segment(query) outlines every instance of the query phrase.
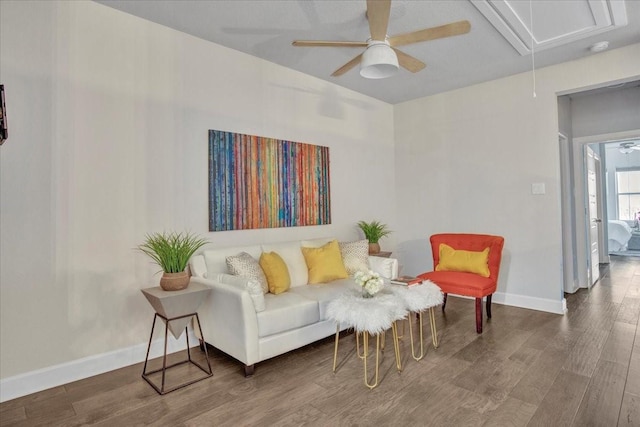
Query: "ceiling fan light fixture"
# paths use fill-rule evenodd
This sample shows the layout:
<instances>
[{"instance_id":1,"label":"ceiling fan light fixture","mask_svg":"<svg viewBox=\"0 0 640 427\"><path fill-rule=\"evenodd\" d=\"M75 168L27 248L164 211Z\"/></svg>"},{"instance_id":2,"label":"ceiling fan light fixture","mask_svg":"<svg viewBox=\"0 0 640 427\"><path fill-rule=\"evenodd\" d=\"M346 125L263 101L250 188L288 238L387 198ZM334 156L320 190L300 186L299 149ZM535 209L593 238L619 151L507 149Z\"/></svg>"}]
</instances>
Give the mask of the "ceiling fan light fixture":
<instances>
[{"instance_id":1,"label":"ceiling fan light fixture","mask_svg":"<svg viewBox=\"0 0 640 427\"><path fill-rule=\"evenodd\" d=\"M386 42L380 41L372 41L362 55L360 67L360 75L365 78L372 79L380 79L389 77L397 73L399 65L397 56L395 52Z\"/></svg>"}]
</instances>

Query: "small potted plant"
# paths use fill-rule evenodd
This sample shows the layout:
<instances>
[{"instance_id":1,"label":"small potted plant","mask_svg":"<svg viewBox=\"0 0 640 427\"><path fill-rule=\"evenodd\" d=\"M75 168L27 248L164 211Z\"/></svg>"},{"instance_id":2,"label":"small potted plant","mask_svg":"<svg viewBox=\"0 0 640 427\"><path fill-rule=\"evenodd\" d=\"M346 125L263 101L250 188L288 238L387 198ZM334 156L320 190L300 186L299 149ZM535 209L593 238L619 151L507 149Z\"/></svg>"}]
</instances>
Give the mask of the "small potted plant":
<instances>
[{"instance_id":1,"label":"small potted plant","mask_svg":"<svg viewBox=\"0 0 640 427\"><path fill-rule=\"evenodd\" d=\"M364 234L366 239L369 241L369 254L376 254L380 252L379 239L388 235L391 233L386 224L381 223L378 221L367 222L363 221L359 221L357 224Z\"/></svg>"},{"instance_id":2,"label":"small potted plant","mask_svg":"<svg viewBox=\"0 0 640 427\"><path fill-rule=\"evenodd\" d=\"M162 232L146 234L144 243L136 247L141 251L153 259L162 269L163 275L160 281L161 288L167 291L175 291L183 289L187 287L189 283L190 277L186 269L189 260L196 251L208 242L208 241L190 233Z\"/></svg>"}]
</instances>

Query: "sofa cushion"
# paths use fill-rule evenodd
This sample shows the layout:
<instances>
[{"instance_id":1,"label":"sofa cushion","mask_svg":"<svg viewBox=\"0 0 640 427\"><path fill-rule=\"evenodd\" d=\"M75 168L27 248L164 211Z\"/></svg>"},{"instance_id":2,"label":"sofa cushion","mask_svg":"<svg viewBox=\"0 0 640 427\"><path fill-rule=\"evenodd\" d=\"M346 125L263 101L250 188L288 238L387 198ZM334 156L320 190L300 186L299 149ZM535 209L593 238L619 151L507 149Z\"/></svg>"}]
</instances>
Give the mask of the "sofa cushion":
<instances>
[{"instance_id":1,"label":"sofa cushion","mask_svg":"<svg viewBox=\"0 0 640 427\"><path fill-rule=\"evenodd\" d=\"M235 276L223 273L219 273L213 278L218 282L238 287L247 291L251 298L256 312L262 312L265 308L265 304L264 293L260 284L257 280L251 278L240 276Z\"/></svg>"},{"instance_id":2,"label":"sofa cushion","mask_svg":"<svg viewBox=\"0 0 640 427\"><path fill-rule=\"evenodd\" d=\"M189 264L191 275L197 277L203 278L207 278L207 271L205 259L203 255L195 255L190 259Z\"/></svg>"},{"instance_id":3,"label":"sofa cushion","mask_svg":"<svg viewBox=\"0 0 640 427\"><path fill-rule=\"evenodd\" d=\"M268 293L268 286L266 277L257 260L249 254L245 252L242 252L236 255L229 256L226 258L227 266L231 274L235 276L241 276L251 278L257 280L260 284L264 293Z\"/></svg>"},{"instance_id":4,"label":"sofa cushion","mask_svg":"<svg viewBox=\"0 0 640 427\"><path fill-rule=\"evenodd\" d=\"M335 299L344 292L349 289L359 289L351 277L344 279L339 279L329 283L319 284L310 284L306 286L293 288L289 292L295 293L304 297L310 300L318 301L320 321L327 320L326 309L328 303Z\"/></svg>"},{"instance_id":5,"label":"sofa cushion","mask_svg":"<svg viewBox=\"0 0 640 427\"><path fill-rule=\"evenodd\" d=\"M287 266L283 259L279 256L277 252L263 252L260 258L259 263L267 279L269 292L277 295L288 290L291 282Z\"/></svg>"},{"instance_id":6,"label":"sofa cushion","mask_svg":"<svg viewBox=\"0 0 640 427\"><path fill-rule=\"evenodd\" d=\"M397 277L398 271L398 263L397 259L393 258L380 257L376 256L369 256L369 263L372 271L379 273L383 277L388 279L392 279Z\"/></svg>"},{"instance_id":7,"label":"sofa cushion","mask_svg":"<svg viewBox=\"0 0 640 427\"><path fill-rule=\"evenodd\" d=\"M490 248L488 247L481 251L457 250L441 242L439 249L439 262L435 269L437 271L453 271L479 274L483 277L489 277L490 273L488 265L489 252Z\"/></svg>"},{"instance_id":8,"label":"sofa cushion","mask_svg":"<svg viewBox=\"0 0 640 427\"><path fill-rule=\"evenodd\" d=\"M291 287L306 285L308 281L308 273L305 261L301 251L300 241L294 241L292 242L286 242L262 245L262 252L277 252L282 258L287 266L291 281Z\"/></svg>"},{"instance_id":9,"label":"sofa cushion","mask_svg":"<svg viewBox=\"0 0 640 427\"><path fill-rule=\"evenodd\" d=\"M304 247L318 248L321 247L334 240L337 240L333 237L329 237L325 238L319 238L307 240L302 240L301 242L301 246Z\"/></svg>"},{"instance_id":10,"label":"sofa cushion","mask_svg":"<svg viewBox=\"0 0 640 427\"><path fill-rule=\"evenodd\" d=\"M265 310L257 314L258 322L258 336L264 337L294 329L297 329L315 323L319 322L319 315L318 302L292 292L286 292L278 295L270 294L265 294Z\"/></svg>"},{"instance_id":11,"label":"sofa cushion","mask_svg":"<svg viewBox=\"0 0 640 427\"><path fill-rule=\"evenodd\" d=\"M302 247L302 252L308 268L309 274L308 282L311 284L326 283L338 279L347 278L348 274L344 266L339 248L338 242L334 240L319 248Z\"/></svg>"},{"instance_id":12,"label":"sofa cushion","mask_svg":"<svg viewBox=\"0 0 640 427\"><path fill-rule=\"evenodd\" d=\"M208 249L203 251L202 254L204 255L207 269L207 273L209 278L215 277L215 274L222 273L230 274L226 262L226 256L235 255L241 252L245 252L249 254L255 259L259 259L262 252L261 246L257 245L254 246L246 246L232 247L217 249Z\"/></svg>"},{"instance_id":13,"label":"sofa cushion","mask_svg":"<svg viewBox=\"0 0 640 427\"><path fill-rule=\"evenodd\" d=\"M360 241L346 242L339 242L340 250L345 268L350 275L354 274L358 271L367 271L370 269L368 252L369 248L369 244L368 240L358 240Z\"/></svg>"},{"instance_id":14,"label":"sofa cushion","mask_svg":"<svg viewBox=\"0 0 640 427\"><path fill-rule=\"evenodd\" d=\"M434 271L418 275L418 277L431 281L441 287L446 287L448 293L479 298L494 293L497 287L496 281L473 273L446 271Z\"/></svg>"}]
</instances>

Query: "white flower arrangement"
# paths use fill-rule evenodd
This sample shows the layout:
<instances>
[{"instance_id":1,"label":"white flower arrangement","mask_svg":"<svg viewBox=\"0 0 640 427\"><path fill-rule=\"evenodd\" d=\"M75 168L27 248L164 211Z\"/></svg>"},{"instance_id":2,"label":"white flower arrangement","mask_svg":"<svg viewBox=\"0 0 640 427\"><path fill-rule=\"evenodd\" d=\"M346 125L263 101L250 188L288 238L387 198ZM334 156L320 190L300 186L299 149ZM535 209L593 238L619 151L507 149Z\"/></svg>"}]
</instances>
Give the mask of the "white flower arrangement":
<instances>
[{"instance_id":1,"label":"white flower arrangement","mask_svg":"<svg viewBox=\"0 0 640 427\"><path fill-rule=\"evenodd\" d=\"M376 294L382 290L384 282L381 276L376 272L369 270L368 272L362 271L357 271L354 276L355 281L363 290L363 296L372 296Z\"/></svg>"}]
</instances>

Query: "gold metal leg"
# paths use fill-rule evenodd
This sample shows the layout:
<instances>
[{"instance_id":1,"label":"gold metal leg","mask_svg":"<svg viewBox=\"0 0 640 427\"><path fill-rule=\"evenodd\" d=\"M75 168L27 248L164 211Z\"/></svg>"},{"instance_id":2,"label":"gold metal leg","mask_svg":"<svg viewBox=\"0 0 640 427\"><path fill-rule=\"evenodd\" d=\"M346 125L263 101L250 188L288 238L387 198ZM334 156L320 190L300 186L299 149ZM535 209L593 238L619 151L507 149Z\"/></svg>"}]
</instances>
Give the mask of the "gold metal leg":
<instances>
[{"instance_id":1,"label":"gold metal leg","mask_svg":"<svg viewBox=\"0 0 640 427\"><path fill-rule=\"evenodd\" d=\"M403 339L406 331L406 324L404 320L402 322L402 331L401 335L399 332L398 337L398 339ZM408 317L404 319L410 322L410 316L406 316Z\"/></svg>"},{"instance_id":2,"label":"gold metal leg","mask_svg":"<svg viewBox=\"0 0 640 427\"><path fill-rule=\"evenodd\" d=\"M378 385L379 369L380 339L380 335L378 333L376 336L376 357L375 376L375 380L373 384L369 383L367 366L368 346L368 339L369 335L368 332L362 332L363 336L364 358L363 360L364 364L364 381L366 386L371 389L375 388Z\"/></svg>"},{"instance_id":3,"label":"gold metal leg","mask_svg":"<svg viewBox=\"0 0 640 427\"><path fill-rule=\"evenodd\" d=\"M337 322L335 340L334 349L333 370L334 374L336 370L337 361L337 357L339 341L340 324L338 323Z\"/></svg>"},{"instance_id":4,"label":"gold metal leg","mask_svg":"<svg viewBox=\"0 0 640 427\"><path fill-rule=\"evenodd\" d=\"M436 325L434 306L429 309L430 322L432 338L432 340L434 348L438 348L438 341Z\"/></svg>"},{"instance_id":5,"label":"gold metal leg","mask_svg":"<svg viewBox=\"0 0 640 427\"><path fill-rule=\"evenodd\" d=\"M362 359L365 357L360 348L360 343L359 336L360 338L360 334L356 329L355 333L356 337L356 344L357 354L360 359Z\"/></svg>"},{"instance_id":6,"label":"gold metal leg","mask_svg":"<svg viewBox=\"0 0 640 427\"><path fill-rule=\"evenodd\" d=\"M395 352L396 364L398 372L402 372L402 366L401 361L399 344L398 342L397 323L395 320L392 324L393 339Z\"/></svg>"},{"instance_id":7,"label":"gold metal leg","mask_svg":"<svg viewBox=\"0 0 640 427\"><path fill-rule=\"evenodd\" d=\"M412 357L417 361L421 360L424 356L424 350L423 327L423 318L422 313L410 313L409 315L410 321L409 326L411 342ZM420 354L416 356L416 352L414 346L414 337L412 329L412 323L411 318L414 314L419 320L419 326L420 348Z\"/></svg>"}]
</instances>

